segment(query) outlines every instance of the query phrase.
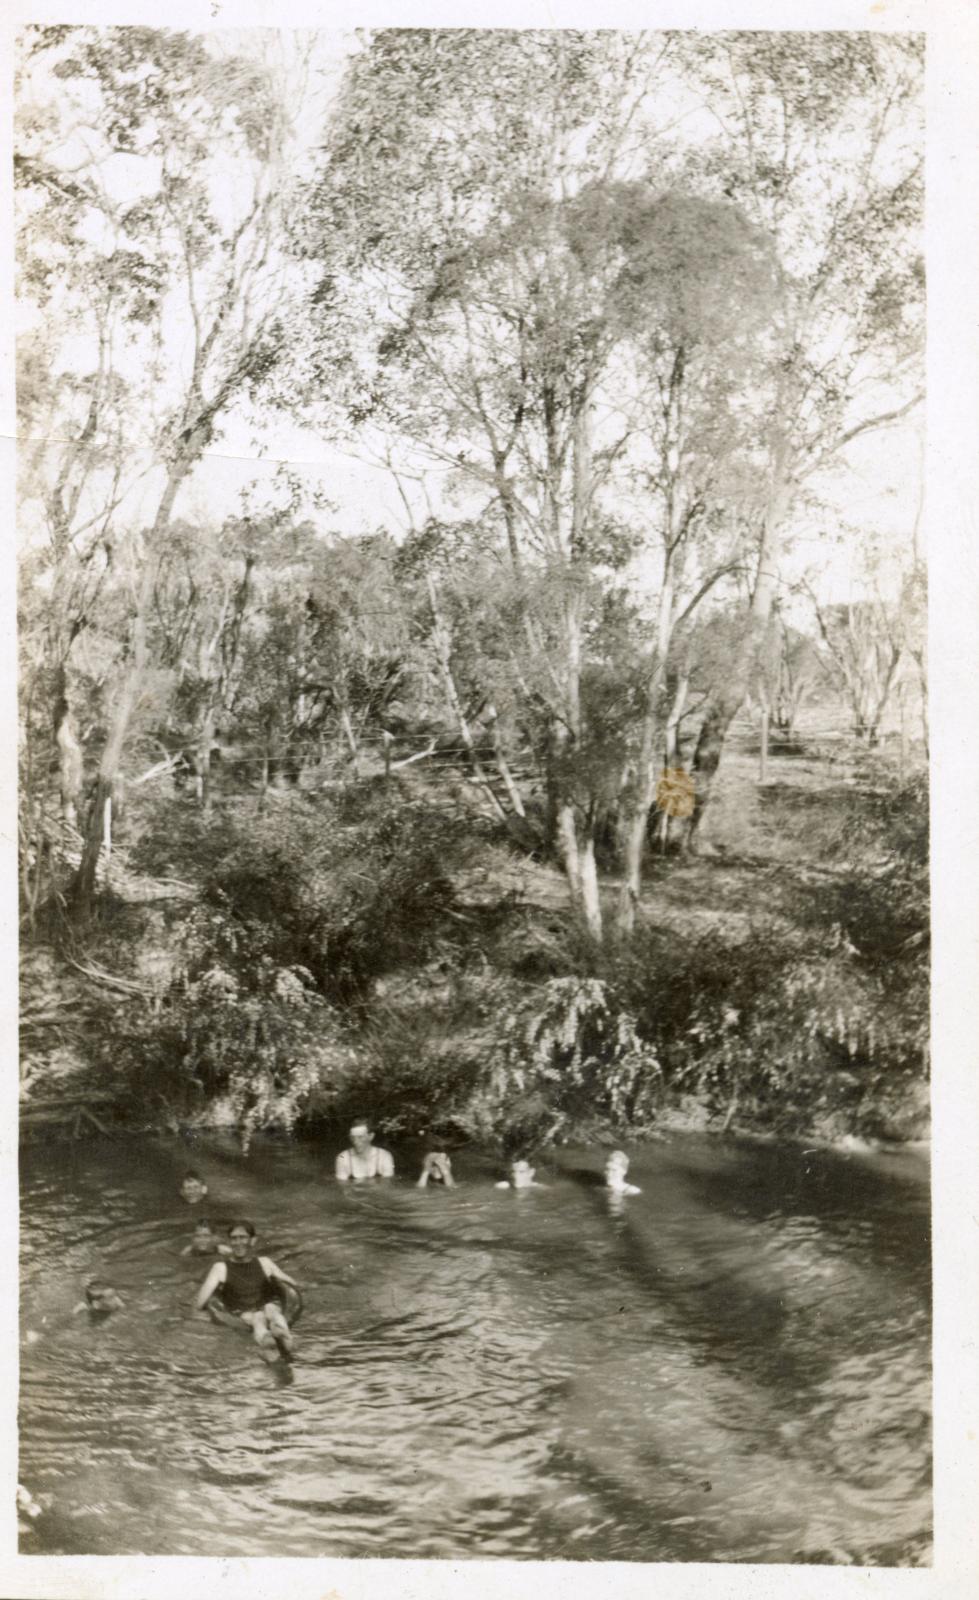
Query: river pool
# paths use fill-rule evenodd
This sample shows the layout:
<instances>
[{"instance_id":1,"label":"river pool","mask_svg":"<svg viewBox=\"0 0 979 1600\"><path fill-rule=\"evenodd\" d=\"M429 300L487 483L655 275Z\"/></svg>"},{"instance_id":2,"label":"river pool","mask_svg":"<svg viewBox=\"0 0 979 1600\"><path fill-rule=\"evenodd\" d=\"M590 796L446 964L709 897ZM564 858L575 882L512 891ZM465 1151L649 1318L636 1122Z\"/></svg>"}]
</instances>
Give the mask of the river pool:
<instances>
[{"instance_id":1,"label":"river pool","mask_svg":"<svg viewBox=\"0 0 979 1600\"><path fill-rule=\"evenodd\" d=\"M917 1154L846 1155L687 1136L634 1149L630 1178L643 1193L617 1202L600 1187L601 1152L565 1149L539 1175L548 1187L523 1193L495 1190L493 1163L478 1153L455 1153L456 1190L333 1183L331 1150L312 1142L257 1141L246 1160L229 1143L122 1140L27 1148L22 1157L21 1480L46 1509L22 1539L24 1553L545 1559L913 1564L930 1560L930 1253L928 1167ZM192 1296L209 1263L179 1255L200 1209L214 1219L254 1218L264 1251L304 1286L295 1368L265 1366L247 1340L192 1313ZM86 1277L110 1276L127 1305L101 1326L71 1314ZM176 1193L185 1166L201 1169L211 1188L204 1208L189 1209ZM418 1174L418 1151L395 1149L400 1171Z\"/></svg>"}]
</instances>

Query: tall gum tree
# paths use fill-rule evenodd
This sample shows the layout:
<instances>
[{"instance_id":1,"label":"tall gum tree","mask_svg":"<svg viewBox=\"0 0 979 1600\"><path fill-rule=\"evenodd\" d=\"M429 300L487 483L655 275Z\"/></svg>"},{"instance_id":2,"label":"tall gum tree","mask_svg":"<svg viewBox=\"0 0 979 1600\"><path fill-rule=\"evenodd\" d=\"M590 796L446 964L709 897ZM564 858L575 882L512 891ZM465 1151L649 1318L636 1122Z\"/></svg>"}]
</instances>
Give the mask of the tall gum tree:
<instances>
[{"instance_id":1,"label":"tall gum tree","mask_svg":"<svg viewBox=\"0 0 979 1600\"><path fill-rule=\"evenodd\" d=\"M588 650L586 621L595 567L595 536L641 420L612 389L614 360L656 326L682 277L689 278L688 310L707 279L737 281L747 239L730 201L692 198L684 208L655 190L644 145L639 177L630 128L671 46L668 38L569 34L392 33L378 34L352 64L331 127L324 169L312 188L300 246L320 267L313 306L323 337L302 392L342 391L351 425L392 433L443 466L485 510L503 520L511 567L549 597L549 607L522 605L522 624L548 710L547 781L555 842L579 919L593 940L602 935L595 852L596 805L576 771L586 738L581 697ZM691 506L677 515L666 545L678 546L695 521ZM645 768L633 811L650 806ZM676 434L679 386L675 386L670 425ZM672 595L672 567L663 586Z\"/></svg>"},{"instance_id":2,"label":"tall gum tree","mask_svg":"<svg viewBox=\"0 0 979 1600\"><path fill-rule=\"evenodd\" d=\"M142 301L122 306L122 334L105 357L96 313L80 319L77 284L68 279L48 293L51 359L56 372L86 339L92 351L86 376L94 394L104 365L108 386L141 369L155 401L135 414L150 418L143 437L130 440L156 487L156 506L140 535L131 538L132 608L128 650L117 677L73 891L74 914L85 919L92 905L103 826L149 660L147 630L156 573L179 493L215 437L222 417L265 378L279 351L282 284L277 237L287 190L285 160L290 131L280 84L262 62L196 36L142 28L32 30L28 41L35 109L19 177L26 192L60 188L67 214L64 226L80 244L71 271L99 275L117 268L125 284L146 287ZM83 495L73 510L78 519L91 514ZM85 427L73 439L84 460ZM56 480L61 466L56 456L47 470ZM49 254L55 274L61 263Z\"/></svg>"},{"instance_id":3,"label":"tall gum tree","mask_svg":"<svg viewBox=\"0 0 979 1600\"><path fill-rule=\"evenodd\" d=\"M635 443L628 457L639 494L638 509L649 529L642 549L658 559L655 606L645 664L639 737L621 803L622 879L616 922L619 937L631 936L640 895L644 844L672 711L664 702L667 667L677 627L688 626L700 606L743 562L744 505L756 486L752 447L766 390L770 324L775 302L775 275L768 237L730 203L676 192L643 205L637 195L630 195L630 242L625 275L636 298L629 310L628 377L640 387Z\"/></svg>"},{"instance_id":4,"label":"tall gum tree","mask_svg":"<svg viewBox=\"0 0 979 1600\"><path fill-rule=\"evenodd\" d=\"M530 644L549 668L549 775L555 838L578 919L593 939L602 937L592 810L577 803L569 776L582 734L581 703L588 531L605 452L613 443L599 437L598 386L614 337L601 313L607 290L619 270L620 242L586 234L581 191L611 174L628 139L629 122L666 44L614 34L391 30L374 35L350 65L329 130L324 166L311 188L299 246L318 266L313 308L321 338L302 395L338 391L352 425L386 431L423 450L503 517L512 568L533 564L549 574L553 609L544 622L525 608L523 623Z\"/></svg>"},{"instance_id":5,"label":"tall gum tree","mask_svg":"<svg viewBox=\"0 0 979 1600\"><path fill-rule=\"evenodd\" d=\"M758 444L766 467L755 515L755 569L740 650L707 704L694 756L696 804L688 842L698 839L729 726L742 703L767 633L794 508L808 485L842 461L852 441L900 423L922 400L922 42L919 35L824 34L717 34L692 42L686 64L721 132L716 146L699 152L702 180L733 199L775 239L780 262L781 346L775 370L774 401Z\"/></svg>"}]
</instances>

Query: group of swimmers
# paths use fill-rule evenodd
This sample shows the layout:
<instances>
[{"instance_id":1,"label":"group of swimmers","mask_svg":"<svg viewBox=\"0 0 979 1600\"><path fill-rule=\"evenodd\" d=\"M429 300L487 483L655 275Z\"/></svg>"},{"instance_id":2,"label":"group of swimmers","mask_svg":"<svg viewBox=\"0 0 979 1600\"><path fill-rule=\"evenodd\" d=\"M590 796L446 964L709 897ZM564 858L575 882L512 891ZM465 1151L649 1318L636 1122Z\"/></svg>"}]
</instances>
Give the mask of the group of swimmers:
<instances>
[{"instance_id":1,"label":"group of swimmers","mask_svg":"<svg viewBox=\"0 0 979 1600\"><path fill-rule=\"evenodd\" d=\"M335 1174L338 1181L356 1181L393 1178L395 1174L393 1156L373 1143L373 1127L365 1120L358 1120L349 1129L350 1147L336 1157ZM626 1176L630 1159L621 1149L609 1153L604 1170L606 1188L617 1195L634 1195L641 1192L637 1186L628 1183ZM417 1185L422 1188L434 1182L450 1188L454 1185L450 1157L443 1151L431 1151L425 1156ZM548 1187L536 1181L536 1170L524 1156L510 1160L507 1177L496 1183L497 1188L527 1189Z\"/></svg>"},{"instance_id":2,"label":"group of swimmers","mask_svg":"<svg viewBox=\"0 0 979 1600\"><path fill-rule=\"evenodd\" d=\"M195 1308L218 1314L220 1319L249 1325L256 1343L266 1359L292 1361L295 1339L284 1306L291 1290L294 1298L299 1296L298 1284L268 1256L254 1253L258 1237L254 1223L238 1218L227 1227L227 1245L216 1235L208 1218L200 1217L181 1255L216 1256L195 1298ZM336 1157L335 1176L339 1182L352 1182L392 1179L396 1174L392 1154L375 1144L371 1123L360 1118L349 1129L350 1146ZM102 1279L91 1279L85 1289L85 1299L74 1308L101 1319L125 1304L112 1285ZM627 1181L629 1159L623 1150L611 1151L604 1165L605 1188L615 1197L640 1194L641 1190ZM456 1186L448 1153L436 1149L425 1154L417 1186L440 1185L447 1188ZM536 1180L536 1170L525 1156L515 1156L509 1163L508 1176L495 1184L496 1188L519 1190L546 1188ZM186 1204L199 1206L208 1194L207 1184L197 1171L187 1171L181 1180L180 1193Z\"/></svg>"}]
</instances>

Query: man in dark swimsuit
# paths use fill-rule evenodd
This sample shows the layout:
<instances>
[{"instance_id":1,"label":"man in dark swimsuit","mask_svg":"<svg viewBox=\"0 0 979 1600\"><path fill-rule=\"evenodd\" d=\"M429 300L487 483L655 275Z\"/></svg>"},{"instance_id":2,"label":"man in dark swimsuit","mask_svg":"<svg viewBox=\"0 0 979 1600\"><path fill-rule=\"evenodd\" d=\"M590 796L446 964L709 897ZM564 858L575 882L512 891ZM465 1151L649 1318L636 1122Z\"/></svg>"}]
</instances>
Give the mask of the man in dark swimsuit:
<instances>
[{"instance_id":1,"label":"man in dark swimsuit","mask_svg":"<svg viewBox=\"0 0 979 1600\"><path fill-rule=\"evenodd\" d=\"M228 1231L231 1250L230 1259L217 1261L211 1268L198 1293L195 1303L197 1309L204 1309L211 1298L220 1290L220 1301L225 1311L238 1316L252 1328L255 1341L264 1352L277 1349L291 1357L293 1346L292 1335L275 1295L273 1280L296 1288L294 1281L269 1258L252 1254L257 1235L253 1223L241 1220L231 1224Z\"/></svg>"}]
</instances>

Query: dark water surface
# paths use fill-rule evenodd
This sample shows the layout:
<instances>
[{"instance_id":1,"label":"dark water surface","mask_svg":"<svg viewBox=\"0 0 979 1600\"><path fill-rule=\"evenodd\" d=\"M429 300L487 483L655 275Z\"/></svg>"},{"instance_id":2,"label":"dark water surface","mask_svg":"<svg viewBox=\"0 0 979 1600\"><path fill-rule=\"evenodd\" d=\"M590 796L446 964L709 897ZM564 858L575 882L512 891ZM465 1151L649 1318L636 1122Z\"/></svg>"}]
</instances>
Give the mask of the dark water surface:
<instances>
[{"instance_id":1,"label":"dark water surface","mask_svg":"<svg viewBox=\"0 0 979 1600\"><path fill-rule=\"evenodd\" d=\"M208 1216L254 1218L264 1250L305 1287L293 1381L262 1363L247 1340L192 1313L192 1296L209 1263L179 1256L196 1214L177 1197L181 1150L138 1140L27 1151L22 1160L21 1481L49 1507L26 1538L25 1551L101 1554L854 1562L891 1565L926 1560L930 1524L929 1213L927 1167L912 1154L861 1158L688 1138L635 1151L630 1176L644 1192L615 1205L597 1184L598 1151L564 1151L538 1192L496 1191L485 1159L459 1154L457 1190L333 1184L331 1152L312 1144L258 1144L246 1160L218 1141L195 1145L191 1160L209 1179ZM69 1314L87 1276L109 1275L128 1305L99 1328ZM412 1177L418 1159L396 1151Z\"/></svg>"}]
</instances>

